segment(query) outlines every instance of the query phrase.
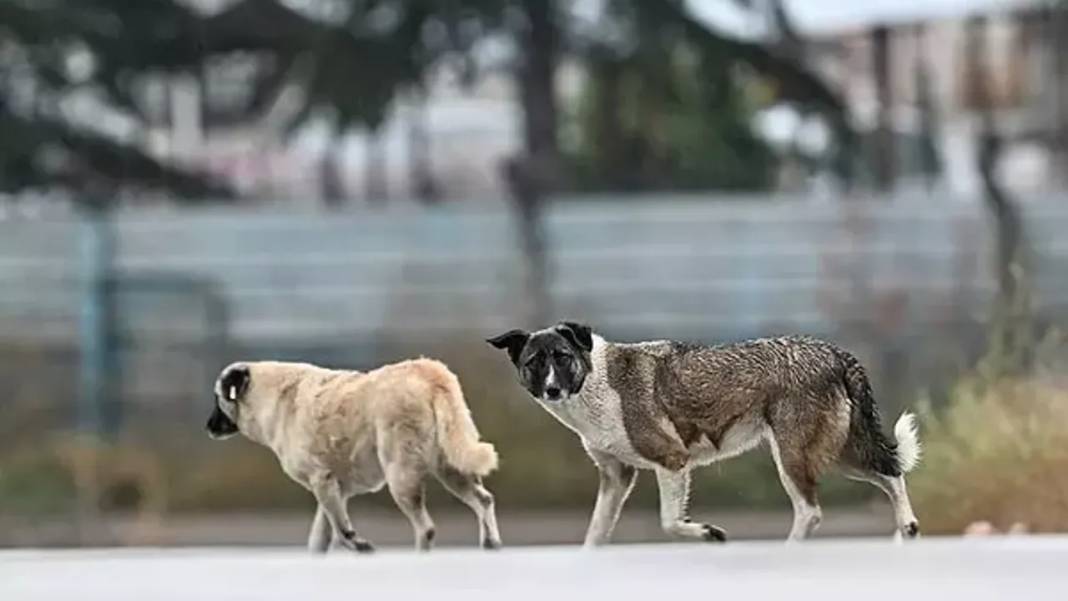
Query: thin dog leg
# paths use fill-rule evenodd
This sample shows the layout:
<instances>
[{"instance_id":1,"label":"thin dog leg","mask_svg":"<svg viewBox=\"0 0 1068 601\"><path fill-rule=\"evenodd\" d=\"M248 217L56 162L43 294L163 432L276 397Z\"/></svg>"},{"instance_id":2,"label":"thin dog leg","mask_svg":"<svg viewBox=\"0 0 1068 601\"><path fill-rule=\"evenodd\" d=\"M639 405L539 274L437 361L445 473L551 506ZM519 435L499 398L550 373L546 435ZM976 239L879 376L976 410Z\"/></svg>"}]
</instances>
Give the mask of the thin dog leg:
<instances>
[{"instance_id":1,"label":"thin dog leg","mask_svg":"<svg viewBox=\"0 0 1068 601\"><path fill-rule=\"evenodd\" d=\"M329 548L332 541L332 531L331 526L325 512L321 506L317 506L317 508L309 534L308 541L308 550L313 553L325 553Z\"/></svg>"},{"instance_id":2,"label":"thin dog leg","mask_svg":"<svg viewBox=\"0 0 1068 601\"><path fill-rule=\"evenodd\" d=\"M373 544L359 536L353 528L347 509L345 500L335 479L328 477L313 483L312 491L329 521L333 530L335 539L344 547L359 552L373 552Z\"/></svg>"},{"instance_id":3,"label":"thin dog leg","mask_svg":"<svg viewBox=\"0 0 1068 601\"><path fill-rule=\"evenodd\" d=\"M804 466L799 465L795 462L788 463L784 461L778 444L774 435L769 435L768 439L774 460L779 472L781 482L793 505L794 517L793 525L788 538L789 543L802 540L811 536L822 520L822 512L816 497L815 483L805 472Z\"/></svg>"},{"instance_id":4,"label":"thin dog leg","mask_svg":"<svg viewBox=\"0 0 1068 601\"><path fill-rule=\"evenodd\" d=\"M656 472L660 494L660 506L661 524L664 532L674 537L692 539L700 539L708 541L721 542L726 540L726 530L712 524L692 523L687 515L690 483L690 474L688 470L674 472L658 468Z\"/></svg>"},{"instance_id":5,"label":"thin dog leg","mask_svg":"<svg viewBox=\"0 0 1068 601\"><path fill-rule=\"evenodd\" d=\"M585 539L584 546L590 548L603 545L609 542L624 505L634 486L637 474L637 470L606 454L587 450L599 470L599 488L592 516Z\"/></svg>"},{"instance_id":6,"label":"thin dog leg","mask_svg":"<svg viewBox=\"0 0 1068 601\"><path fill-rule=\"evenodd\" d=\"M479 478L460 473L450 468L446 468L437 474L439 480L447 490L464 503L475 513L479 524L479 538L481 546L488 550L501 548L501 539L496 518L494 496L481 483Z\"/></svg>"},{"instance_id":7,"label":"thin dog leg","mask_svg":"<svg viewBox=\"0 0 1068 601\"><path fill-rule=\"evenodd\" d=\"M896 541L903 538L913 539L919 537L919 528L917 519L912 509L903 476L888 476L880 474L871 474L862 479L872 483L885 492L890 500L894 511L897 528L895 535Z\"/></svg>"},{"instance_id":8,"label":"thin dog leg","mask_svg":"<svg viewBox=\"0 0 1068 601\"><path fill-rule=\"evenodd\" d=\"M397 505L409 520L412 525L414 533L416 551L427 551L431 549L435 534L434 524L426 509L425 502L425 487L422 481L422 476L412 476L410 471L400 469L390 470L387 474L389 489Z\"/></svg>"}]
</instances>

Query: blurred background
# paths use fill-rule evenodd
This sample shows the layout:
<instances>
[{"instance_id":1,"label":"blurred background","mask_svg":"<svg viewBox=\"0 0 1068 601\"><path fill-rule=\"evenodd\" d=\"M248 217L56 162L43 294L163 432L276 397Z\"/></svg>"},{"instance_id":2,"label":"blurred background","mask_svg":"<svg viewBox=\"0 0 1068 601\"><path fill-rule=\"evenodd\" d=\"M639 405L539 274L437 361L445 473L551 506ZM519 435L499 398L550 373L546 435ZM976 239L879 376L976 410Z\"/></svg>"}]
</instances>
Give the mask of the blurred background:
<instances>
[{"instance_id":1,"label":"blurred background","mask_svg":"<svg viewBox=\"0 0 1068 601\"><path fill-rule=\"evenodd\" d=\"M688 0L0 0L0 546L253 543L301 544L313 510L310 496L282 474L270 452L244 441L211 442L203 432L217 370L234 359L272 358L362 369L421 354L443 359L459 374L480 430L502 452L502 469L487 482L497 495L505 543L581 541L597 478L576 439L524 396L506 359L481 341L504 330L575 318L616 340L668 338L714 343L764 335L809 334L840 342L867 362L887 423L906 407L921 412L927 458L909 483L925 532L1068 530L1068 394L1062 326L1068 310L1068 3L1037 0ZM692 505L695 517L712 516L739 538L786 536L790 506L765 450L699 471ZM832 478L824 486L825 534L890 534L892 513L875 489ZM411 544L409 526L384 493L355 501L355 522L377 542ZM625 513L620 540L660 540L653 478L644 476ZM464 508L435 489L430 507L446 543L474 544L476 524Z\"/></svg>"}]
</instances>

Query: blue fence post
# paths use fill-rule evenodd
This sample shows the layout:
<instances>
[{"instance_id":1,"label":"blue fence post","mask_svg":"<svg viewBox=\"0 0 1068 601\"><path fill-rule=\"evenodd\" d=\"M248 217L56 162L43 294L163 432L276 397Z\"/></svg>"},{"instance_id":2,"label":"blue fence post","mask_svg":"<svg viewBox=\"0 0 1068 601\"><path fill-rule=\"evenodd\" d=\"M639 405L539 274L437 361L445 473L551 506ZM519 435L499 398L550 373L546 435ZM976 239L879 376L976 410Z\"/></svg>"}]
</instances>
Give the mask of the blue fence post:
<instances>
[{"instance_id":1,"label":"blue fence post","mask_svg":"<svg viewBox=\"0 0 1068 601\"><path fill-rule=\"evenodd\" d=\"M113 410L110 405L118 400L110 397L113 391L110 380L113 355L111 329L111 284L114 253L114 234L109 212L101 206L92 206L85 210L79 223L81 287L80 332L80 376L77 415L77 430L102 437L114 426Z\"/></svg>"}]
</instances>

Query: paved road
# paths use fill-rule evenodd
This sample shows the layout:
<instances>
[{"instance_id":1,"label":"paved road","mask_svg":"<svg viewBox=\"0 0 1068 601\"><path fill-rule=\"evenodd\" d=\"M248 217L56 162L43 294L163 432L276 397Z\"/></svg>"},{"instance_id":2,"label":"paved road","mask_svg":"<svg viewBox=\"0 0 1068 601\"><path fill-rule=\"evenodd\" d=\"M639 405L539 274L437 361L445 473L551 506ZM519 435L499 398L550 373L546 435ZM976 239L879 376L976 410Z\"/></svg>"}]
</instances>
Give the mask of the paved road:
<instances>
[{"instance_id":1,"label":"paved road","mask_svg":"<svg viewBox=\"0 0 1068 601\"><path fill-rule=\"evenodd\" d=\"M293 549L234 548L128 549L77 551L0 551L0 599L23 601L52 600L105 601L187 601L207 599L261 600L352 599L486 599L515 600L684 599L719 600L746 599L894 600L1011 599L1064 599L1068 588L1068 537L1009 537L978 540L928 540L900 547L881 540L820 541L794 546L765 542L734 543L726 545L620 545L591 553L572 547L511 548L497 553L454 549L423 555L397 550L359 557L341 553L315 559Z\"/></svg>"},{"instance_id":2,"label":"paved road","mask_svg":"<svg viewBox=\"0 0 1068 601\"><path fill-rule=\"evenodd\" d=\"M312 515L308 513L262 514L166 515L158 519L115 516L100 516L81 524L65 516L48 516L31 520L28 516L0 515L0 547L107 547L138 546L177 547L297 545L306 538ZM577 510L549 511L499 511L498 515L505 543L512 546L529 545L568 545L581 543L590 517L590 508ZM714 511L699 507L693 510L694 518L720 525L726 528L732 540L755 539L783 540L790 529L792 515L787 511ZM891 509L882 503L866 506L825 508L823 521L817 534L821 537L868 536L890 536L893 529ZM410 525L397 509L356 506L351 513L359 531L380 546L411 546L413 537ZM471 546L477 539L477 525L469 511L449 511L431 506L431 513L436 524L438 543L447 546ZM665 542L657 512L629 507L623 514L614 536L615 542L630 543Z\"/></svg>"}]
</instances>

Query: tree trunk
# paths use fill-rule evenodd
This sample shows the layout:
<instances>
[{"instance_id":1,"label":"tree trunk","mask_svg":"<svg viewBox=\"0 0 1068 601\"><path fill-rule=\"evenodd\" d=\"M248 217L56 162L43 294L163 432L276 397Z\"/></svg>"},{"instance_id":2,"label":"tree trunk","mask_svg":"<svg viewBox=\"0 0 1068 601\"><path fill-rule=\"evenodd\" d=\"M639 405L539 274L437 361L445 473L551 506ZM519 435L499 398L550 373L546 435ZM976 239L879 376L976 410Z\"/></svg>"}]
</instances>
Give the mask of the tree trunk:
<instances>
[{"instance_id":1,"label":"tree trunk","mask_svg":"<svg viewBox=\"0 0 1068 601\"><path fill-rule=\"evenodd\" d=\"M596 165L598 175L606 181L611 181L628 183L633 181L635 177L625 159L622 121L620 111L620 99L621 67L619 61L609 56L592 61L589 75L596 80L596 111L594 115L594 142L603 159L603 163Z\"/></svg>"},{"instance_id":2,"label":"tree trunk","mask_svg":"<svg viewBox=\"0 0 1068 601\"><path fill-rule=\"evenodd\" d=\"M529 0L524 3L528 20L528 27L521 40L523 58L520 73L520 90L524 119L526 152L532 156L555 159L558 153L557 130L557 103L555 91L555 71L557 66L559 37L554 0Z\"/></svg>"},{"instance_id":3,"label":"tree trunk","mask_svg":"<svg viewBox=\"0 0 1068 601\"><path fill-rule=\"evenodd\" d=\"M344 205L346 200L346 192L337 156L339 152L343 135L335 135L327 144L323 151L320 167L321 196L324 206L331 209L337 209Z\"/></svg>"},{"instance_id":4,"label":"tree trunk","mask_svg":"<svg viewBox=\"0 0 1068 601\"><path fill-rule=\"evenodd\" d=\"M365 171L364 178L366 199L370 205L383 206L388 202L387 166L382 145L381 134L376 128L367 132L365 143Z\"/></svg>"},{"instance_id":5,"label":"tree trunk","mask_svg":"<svg viewBox=\"0 0 1068 601\"><path fill-rule=\"evenodd\" d=\"M926 56L926 48L924 43L926 36L926 27L918 24L914 30L914 39L916 54L914 69L916 92L916 102L920 124L920 159L927 191L931 192L942 170L941 162L938 151L938 132L937 117L932 96L930 71Z\"/></svg>"},{"instance_id":6,"label":"tree trunk","mask_svg":"<svg viewBox=\"0 0 1068 601\"><path fill-rule=\"evenodd\" d=\"M988 355L989 366L994 374L1018 372L1029 367L1033 336L1031 313L1030 285L1025 258L1025 233L1022 219L1016 203L1001 185L997 171L1003 143L997 127L987 62L986 29L986 18L977 17L969 20L966 51L971 88L980 119L977 149L977 167L983 186L985 204L994 225L995 245L995 273L998 284L998 294L992 319Z\"/></svg>"},{"instance_id":7,"label":"tree trunk","mask_svg":"<svg viewBox=\"0 0 1068 601\"><path fill-rule=\"evenodd\" d=\"M1046 45L1052 55L1053 67L1053 80L1052 85L1054 101L1054 114L1053 125L1056 136L1053 146L1055 150L1054 170L1058 173L1062 185L1068 185L1068 7L1063 2L1050 8L1049 22L1050 26L1046 38Z\"/></svg>"},{"instance_id":8,"label":"tree trunk","mask_svg":"<svg viewBox=\"0 0 1068 601\"><path fill-rule=\"evenodd\" d=\"M874 151L874 165L875 183L878 191L887 192L892 190L896 174L896 152L892 118L893 99L892 95L891 68L891 35L889 29L881 25L871 31L873 70L878 101L878 109Z\"/></svg>"},{"instance_id":9,"label":"tree trunk","mask_svg":"<svg viewBox=\"0 0 1068 601\"><path fill-rule=\"evenodd\" d=\"M502 170L514 204L527 268L526 297L528 301L525 318L530 327L539 327L549 321L552 313L546 252L542 229L543 211L547 195L559 182L559 151L557 137L557 105L555 91L555 73L558 53L559 33L554 0L530 0L522 4L527 20L525 31L520 33L521 63L517 72L524 127L524 149L520 154L505 161Z\"/></svg>"},{"instance_id":10,"label":"tree trunk","mask_svg":"<svg viewBox=\"0 0 1068 601\"><path fill-rule=\"evenodd\" d=\"M425 92L419 89L416 93L409 119L408 126L409 174L412 195L417 199L427 205L437 204L441 200L442 192L434 176L431 159L431 140L427 130L426 99Z\"/></svg>"}]
</instances>

